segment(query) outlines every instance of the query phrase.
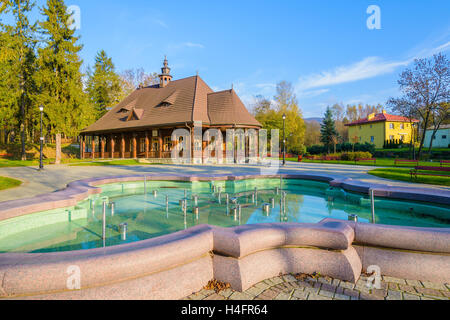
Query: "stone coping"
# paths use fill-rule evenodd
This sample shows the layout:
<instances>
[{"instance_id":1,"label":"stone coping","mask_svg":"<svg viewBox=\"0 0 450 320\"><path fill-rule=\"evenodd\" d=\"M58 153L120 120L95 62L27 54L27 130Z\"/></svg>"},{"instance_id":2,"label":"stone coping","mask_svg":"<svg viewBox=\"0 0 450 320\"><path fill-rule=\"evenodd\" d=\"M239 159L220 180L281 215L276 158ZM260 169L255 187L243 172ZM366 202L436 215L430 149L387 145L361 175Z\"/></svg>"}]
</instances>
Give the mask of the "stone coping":
<instances>
[{"instance_id":1,"label":"stone coping","mask_svg":"<svg viewBox=\"0 0 450 320\"><path fill-rule=\"evenodd\" d=\"M67 279L67 267L77 266L81 269L83 290L112 285L154 275L158 281L162 281L158 275L171 270L181 270L183 266L207 258L212 260L212 274L214 278L231 283L234 289L243 291L258 282L282 272L291 273L305 272L310 273L317 272L343 280L357 282L362 270L375 263L380 264L388 275L446 283L450 281L450 256L444 243L449 243L450 229L439 232L432 230L424 230L436 234L427 244L431 251L417 252L420 237L409 246L413 251L398 253L397 239L386 235L384 244L394 250L379 249L371 246L376 242L370 238L374 232L380 234L379 226L326 219L318 224L265 224L226 228L202 225L161 237L128 244L96 249L56 253L34 254L12 253L0 254L0 278L3 279L0 288L0 296L10 296L62 292L66 291ZM404 234L413 233L418 230L395 227L391 231L398 231ZM362 239L367 238L364 246L351 246L358 237ZM447 253L435 253L443 248ZM419 270L414 270L414 266L420 266ZM179 277L188 276L181 273Z\"/></svg>"},{"instance_id":2,"label":"stone coping","mask_svg":"<svg viewBox=\"0 0 450 320\"><path fill-rule=\"evenodd\" d=\"M12 253L0 254L0 295L33 294L65 290L67 278L66 268L76 264L83 272L83 289L106 285L159 273L207 258L209 254L215 255L213 274L219 274L234 283L236 288L244 290L252 284L275 272L278 268L290 272L299 266L306 268L316 266L343 280L356 281L362 269L367 263L385 258L383 267L388 271L391 265L393 274L395 270L428 280L450 281L450 229L418 228L366 224L329 219L316 224L293 223L249 225L232 228L226 228L204 225L156 238L128 244L96 249L58 253L32 254ZM0 221L36 212L74 205L90 195L102 193L98 185L144 180L144 176L128 176L87 179L73 182L64 190L40 197L0 203ZM415 192L414 200L439 199L439 203L450 204L450 191L372 185L349 179L339 179L326 175L281 175L285 179L304 179L328 182L332 185L349 191L366 192L371 188L389 198L402 198L408 191ZM156 175L145 175L148 181L159 181L163 180L180 181L240 180L260 178L280 178L280 175L249 175L238 176L218 175L210 176ZM411 261L420 261L422 269L411 272ZM398 260L396 250L409 251L403 260ZM258 267L267 264L258 274ZM335 264L340 258L343 264ZM428 263L436 260L435 264Z\"/></svg>"}]
</instances>

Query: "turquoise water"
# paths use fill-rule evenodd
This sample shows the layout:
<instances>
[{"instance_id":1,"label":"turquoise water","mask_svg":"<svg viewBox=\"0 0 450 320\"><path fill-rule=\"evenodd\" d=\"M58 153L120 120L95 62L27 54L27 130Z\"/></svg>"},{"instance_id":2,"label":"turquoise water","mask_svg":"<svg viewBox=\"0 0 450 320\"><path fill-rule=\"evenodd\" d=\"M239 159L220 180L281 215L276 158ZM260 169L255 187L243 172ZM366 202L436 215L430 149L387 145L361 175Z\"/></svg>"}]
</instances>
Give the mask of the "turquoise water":
<instances>
[{"instance_id":1,"label":"turquoise water","mask_svg":"<svg viewBox=\"0 0 450 320\"><path fill-rule=\"evenodd\" d=\"M0 222L0 252L51 252L81 250L117 245L149 239L186 229L199 224L206 224L227 227L249 224L289 222L316 223L326 218L347 220L350 214L358 215L360 222L371 222L372 218L370 202L368 196L346 192L340 189L332 188L326 183L301 180L286 180L281 183L279 179L262 179L256 180L217 182L148 182L145 189L144 182L136 182L101 186L103 191L101 195L92 196L73 207L37 213ZM380 224L410 226L446 228L450 227L450 207L421 203L375 198L376 223ZM103 202L106 203L105 239L103 239ZM186 215L178 201L187 197ZM233 197L241 207L241 212L232 210L237 206L232 203ZM284 208L280 205L283 192L287 194ZM126 237L120 229L120 224L127 224ZM269 204L269 212L263 210L263 204ZM193 196L198 196L198 204L194 203ZM198 207L198 217L194 212L193 207ZM227 206L226 195L228 193L230 201ZM257 196L252 200L256 187ZM111 203L115 204L112 212ZM166 206L166 195L169 201Z\"/></svg>"}]
</instances>

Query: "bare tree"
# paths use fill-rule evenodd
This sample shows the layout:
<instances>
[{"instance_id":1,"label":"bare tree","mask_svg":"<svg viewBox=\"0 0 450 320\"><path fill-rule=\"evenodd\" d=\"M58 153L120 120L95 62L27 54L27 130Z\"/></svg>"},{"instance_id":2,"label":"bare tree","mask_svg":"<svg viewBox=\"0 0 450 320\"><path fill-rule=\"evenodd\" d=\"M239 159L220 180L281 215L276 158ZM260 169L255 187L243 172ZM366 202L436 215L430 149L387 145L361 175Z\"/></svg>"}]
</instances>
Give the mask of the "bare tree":
<instances>
[{"instance_id":1,"label":"bare tree","mask_svg":"<svg viewBox=\"0 0 450 320\"><path fill-rule=\"evenodd\" d=\"M145 87L157 84L158 82L158 75L155 73L150 74L146 73L143 68L136 69L128 69L121 73L122 87L124 92L126 96L128 95L139 87Z\"/></svg>"},{"instance_id":2,"label":"bare tree","mask_svg":"<svg viewBox=\"0 0 450 320\"><path fill-rule=\"evenodd\" d=\"M413 68L405 70L400 76L399 85L405 96L398 98L391 98L388 102L394 112L406 113L417 116L421 120L422 135L418 154L418 158L420 159L425 140L426 131L435 114L442 103L448 103L450 96L450 68L449 61L446 56L442 54L438 54L432 58L415 60Z\"/></svg>"}]
</instances>

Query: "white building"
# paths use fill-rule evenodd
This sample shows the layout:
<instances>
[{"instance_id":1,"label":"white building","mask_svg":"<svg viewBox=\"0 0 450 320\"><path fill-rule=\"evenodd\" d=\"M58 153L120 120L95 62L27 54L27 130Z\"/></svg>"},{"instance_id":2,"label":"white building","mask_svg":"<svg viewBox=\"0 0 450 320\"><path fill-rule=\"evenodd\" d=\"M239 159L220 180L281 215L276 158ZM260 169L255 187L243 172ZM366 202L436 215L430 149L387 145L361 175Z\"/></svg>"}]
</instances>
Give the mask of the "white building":
<instances>
[{"instance_id":1,"label":"white building","mask_svg":"<svg viewBox=\"0 0 450 320\"><path fill-rule=\"evenodd\" d=\"M439 130L437 131L433 141L433 148L449 148L450 146L450 125L441 125ZM426 133L425 142L424 146L428 148L429 148L431 140L431 138L433 134L433 128L429 128Z\"/></svg>"}]
</instances>

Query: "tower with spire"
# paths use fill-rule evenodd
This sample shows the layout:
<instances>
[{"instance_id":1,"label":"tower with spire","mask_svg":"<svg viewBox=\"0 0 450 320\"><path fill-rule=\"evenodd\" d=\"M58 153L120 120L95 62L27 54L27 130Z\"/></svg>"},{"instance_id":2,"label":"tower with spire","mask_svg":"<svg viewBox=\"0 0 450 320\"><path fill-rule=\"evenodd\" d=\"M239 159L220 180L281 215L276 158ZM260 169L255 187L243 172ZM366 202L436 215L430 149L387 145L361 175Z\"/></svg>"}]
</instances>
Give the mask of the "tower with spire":
<instances>
[{"instance_id":1,"label":"tower with spire","mask_svg":"<svg viewBox=\"0 0 450 320\"><path fill-rule=\"evenodd\" d=\"M168 63L167 57L165 57L164 64L164 65L161 69L161 74L159 75L160 83L160 87L162 87L162 88L168 85L172 79L172 75L170 75L170 73L171 69L169 68Z\"/></svg>"}]
</instances>

